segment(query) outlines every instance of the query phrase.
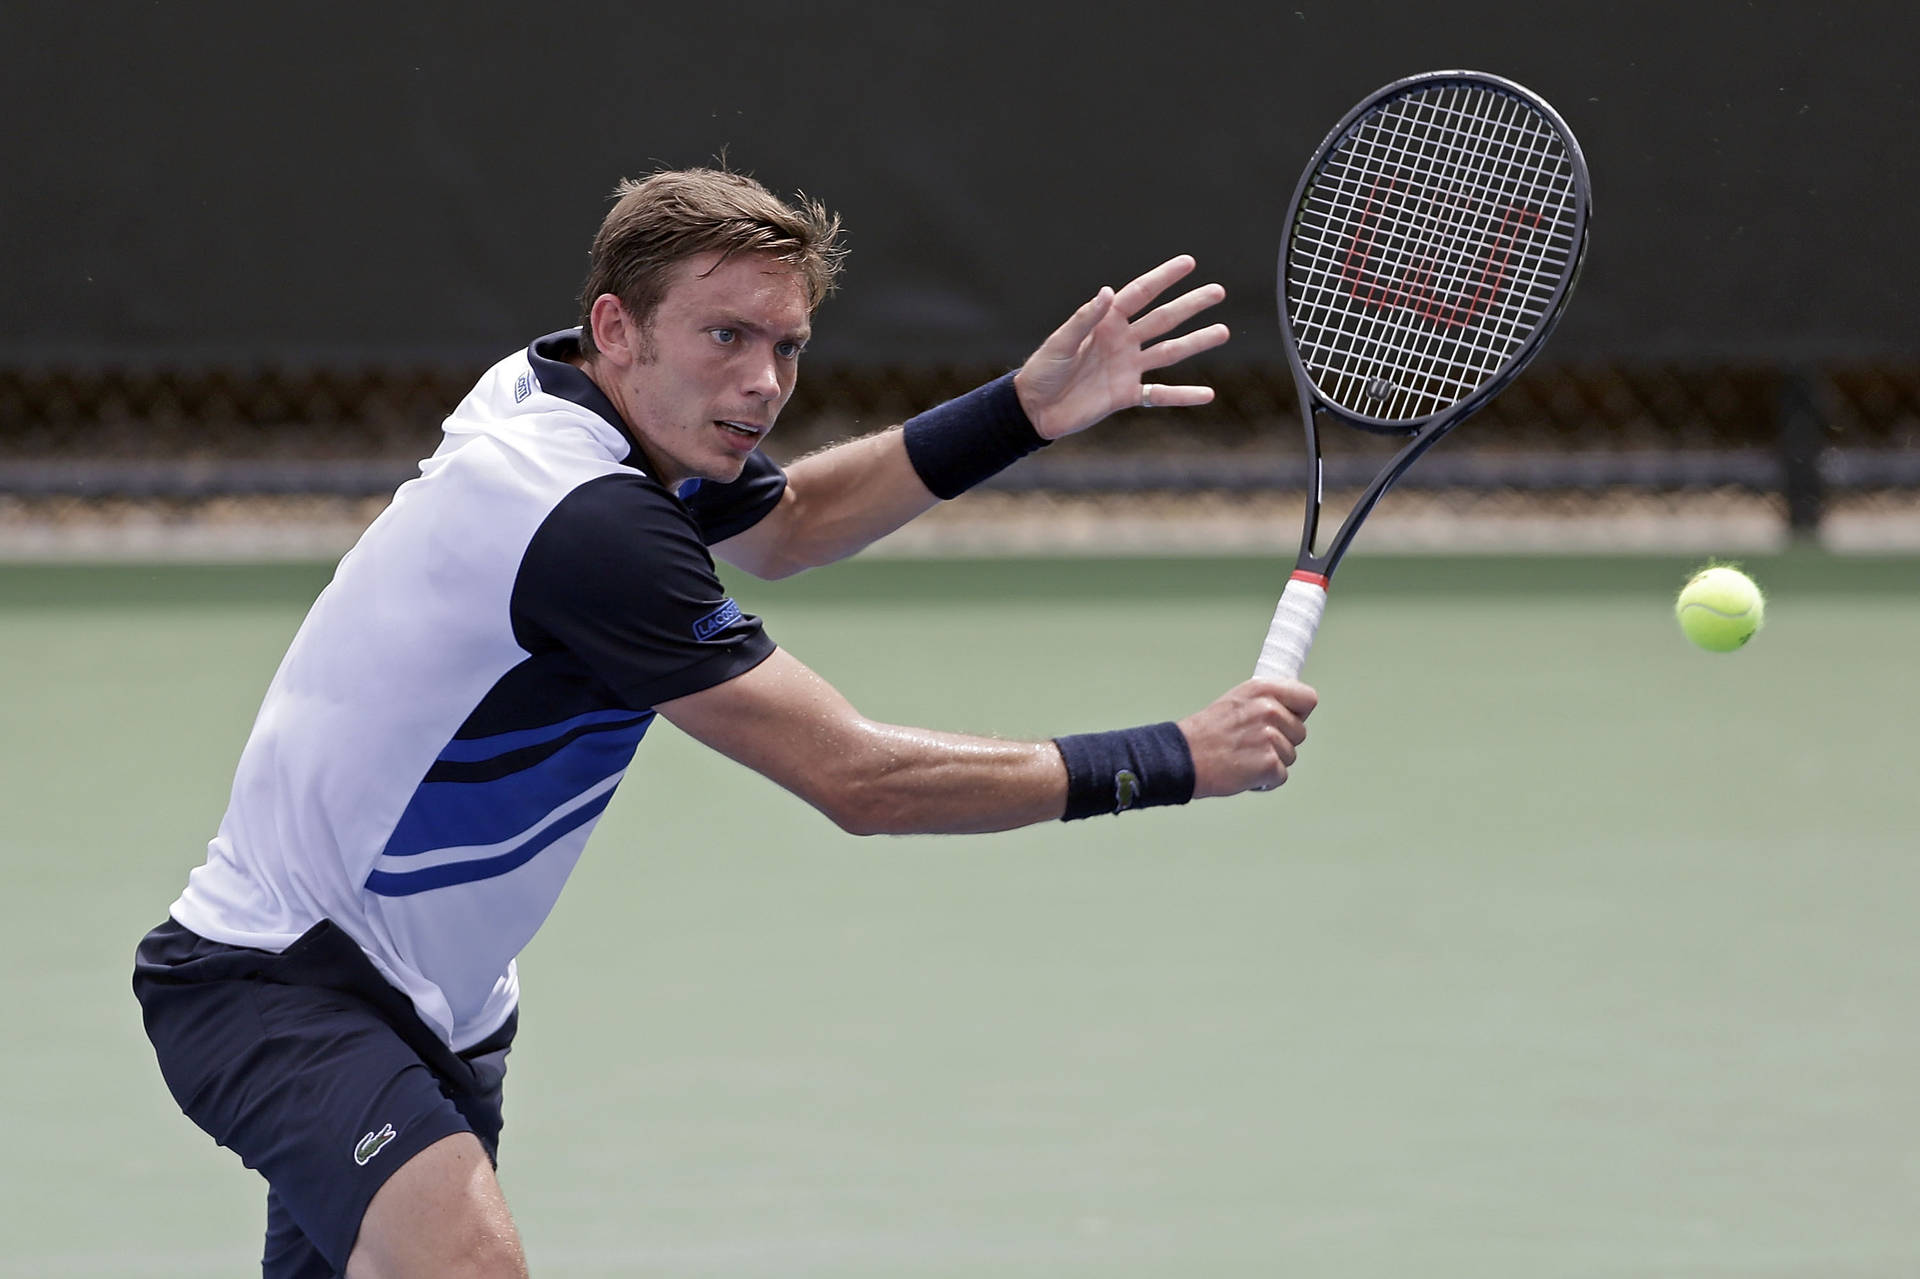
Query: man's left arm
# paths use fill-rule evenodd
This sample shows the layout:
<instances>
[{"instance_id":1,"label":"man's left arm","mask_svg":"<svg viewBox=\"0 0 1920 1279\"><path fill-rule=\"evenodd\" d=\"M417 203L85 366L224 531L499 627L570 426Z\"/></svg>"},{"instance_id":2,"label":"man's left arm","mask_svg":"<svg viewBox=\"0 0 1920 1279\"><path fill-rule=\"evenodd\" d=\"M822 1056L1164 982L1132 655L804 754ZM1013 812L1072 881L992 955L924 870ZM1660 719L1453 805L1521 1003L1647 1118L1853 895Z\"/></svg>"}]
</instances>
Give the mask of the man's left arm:
<instances>
[{"instance_id":1,"label":"man's left arm","mask_svg":"<svg viewBox=\"0 0 1920 1279\"><path fill-rule=\"evenodd\" d=\"M1228 328L1218 323L1169 339L1166 335L1225 298L1218 284L1203 285L1156 307L1152 302L1195 268L1194 260L1184 254L1158 266L1117 291L1103 288L1051 335L1010 380L990 384L897 428L843 444L796 462L787 471L787 487L776 507L752 527L711 547L716 556L760 577L780 578L852 555L1041 445L1088 428L1115 412L1134 407L1188 407L1212 402L1210 386L1151 384L1146 375L1226 342Z\"/></svg>"}]
</instances>

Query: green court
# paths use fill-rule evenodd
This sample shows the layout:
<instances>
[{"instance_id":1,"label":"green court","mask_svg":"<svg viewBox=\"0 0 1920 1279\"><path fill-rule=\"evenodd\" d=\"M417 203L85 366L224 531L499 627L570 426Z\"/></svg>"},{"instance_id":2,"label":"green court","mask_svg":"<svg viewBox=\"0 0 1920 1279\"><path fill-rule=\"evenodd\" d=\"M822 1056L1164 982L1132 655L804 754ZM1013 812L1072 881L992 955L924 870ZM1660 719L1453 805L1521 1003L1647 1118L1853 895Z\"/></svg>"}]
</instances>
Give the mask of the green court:
<instances>
[{"instance_id":1,"label":"green court","mask_svg":"<svg viewBox=\"0 0 1920 1279\"><path fill-rule=\"evenodd\" d=\"M538 1276L1138 1276L1539 1279L1660 1275L1891 1278L1920 1274L1920 783L1914 779L1920 560L1793 557L1748 561L1771 594L1768 629L1742 654L1710 657L1684 645L1669 610L1689 563L1678 559L1426 559L1367 556L1344 568L1307 674L1323 696L1302 761L1282 792L988 838L853 840L765 781L657 726L550 925L523 959L524 1019L510 1074L502 1172ZM154 1070L127 984L132 949L203 855L257 701L326 567L0 567L0 663L6 672L5 1001L4 1272L38 1276L201 1276L254 1270L264 1185L180 1118ZM877 718L1020 736L1106 728L1186 714L1249 670L1285 569L1246 560L855 563L784 584L732 583L775 636Z\"/></svg>"}]
</instances>

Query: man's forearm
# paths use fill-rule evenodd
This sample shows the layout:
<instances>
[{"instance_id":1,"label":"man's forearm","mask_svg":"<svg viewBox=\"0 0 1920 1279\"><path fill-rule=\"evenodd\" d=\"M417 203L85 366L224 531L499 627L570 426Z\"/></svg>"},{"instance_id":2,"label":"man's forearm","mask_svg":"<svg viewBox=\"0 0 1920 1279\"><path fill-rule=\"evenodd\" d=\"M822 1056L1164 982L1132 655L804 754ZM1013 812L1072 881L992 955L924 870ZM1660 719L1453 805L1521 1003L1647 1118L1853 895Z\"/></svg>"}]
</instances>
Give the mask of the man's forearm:
<instances>
[{"instance_id":1,"label":"man's forearm","mask_svg":"<svg viewBox=\"0 0 1920 1279\"><path fill-rule=\"evenodd\" d=\"M1051 742L1013 741L880 723L860 715L832 686L783 650L776 650L764 663L721 685L659 705L659 712L682 731L793 792L852 834L967 833L1009 829L1060 818L1066 810L1068 771L1060 750Z\"/></svg>"},{"instance_id":2,"label":"man's forearm","mask_svg":"<svg viewBox=\"0 0 1920 1279\"><path fill-rule=\"evenodd\" d=\"M1003 740L886 724L864 718L834 687L783 650L776 650L761 664L717 686L658 705L659 713L691 737L783 786L853 833L967 833L1010 829L1040 822L1273 788L1284 781L1316 696L1303 685L1255 680L1245 682L1182 721L1039 742Z\"/></svg>"},{"instance_id":3,"label":"man's forearm","mask_svg":"<svg viewBox=\"0 0 1920 1279\"><path fill-rule=\"evenodd\" d=\"M843 829L854 834L964 834L1008 830L1060 818L1066 805L1067 769L1054 743L1000 740L866 721L852 735L856 749L844 759L842 769L822 769L822 780L831 777L834 785L821 787L811 801Z\"/></svg>"}]
</instances>

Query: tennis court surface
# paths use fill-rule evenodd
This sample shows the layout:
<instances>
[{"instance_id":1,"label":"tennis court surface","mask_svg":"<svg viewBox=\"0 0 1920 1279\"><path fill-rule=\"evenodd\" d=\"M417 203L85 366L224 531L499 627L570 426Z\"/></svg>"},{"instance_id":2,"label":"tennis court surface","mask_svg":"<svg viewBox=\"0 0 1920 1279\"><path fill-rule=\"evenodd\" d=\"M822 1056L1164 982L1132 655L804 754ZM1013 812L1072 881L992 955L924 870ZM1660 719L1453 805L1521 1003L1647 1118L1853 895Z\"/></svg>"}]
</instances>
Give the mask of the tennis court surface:
<instances>
[{"instance_id":1,"label":"tennis court surface","mask_svg":"<svg viewBox=\"0 0 1920 1279\"><path fill-rule=\"evenodd\" d=\"M502 1170L537 1275L1268 1277L1910 1276L1920 1272L1920 949L1914 715L1920 704L1920 560L1792 556L1748 561L1771 594L1768 629L1742 654L1709 657L1680 640L1669 607L1689 560L1369 558L1363 546L1344 569L1306 674L1323 696L1302 761L1283 792L981 839L852 840L778 789L662 727L651 737L548 929L523 958L524 1020L510 1075ZM132 948L201 857L259 696L326 567L0 567L0 661L7 674L4 984L10 1035L0 1060L8 1139L1 1272L39 1276L204 1276L254 1268L263 1185L179 1117L152 1066L127 984ZM1247 560L856 563L783 584L732 583L777 638L878 718L1016 735L1090 730L1185 714L1249 670L1285 565Z\"/></svg>"}]
</instances>

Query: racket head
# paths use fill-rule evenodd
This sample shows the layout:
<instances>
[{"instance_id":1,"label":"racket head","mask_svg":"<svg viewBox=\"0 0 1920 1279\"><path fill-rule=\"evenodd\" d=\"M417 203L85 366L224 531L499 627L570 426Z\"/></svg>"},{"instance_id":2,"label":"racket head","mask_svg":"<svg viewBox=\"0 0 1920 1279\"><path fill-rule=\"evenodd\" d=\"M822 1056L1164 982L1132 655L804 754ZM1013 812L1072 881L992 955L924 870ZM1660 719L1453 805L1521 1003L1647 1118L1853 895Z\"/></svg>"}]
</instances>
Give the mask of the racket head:
<instances>
[{"instance_id":1,"label":"racket head","mask_svg":"<svg viewBox=\"0 0 1920 1279\"><path fill-rule=\"evenodd\" d=\"M1591 197L1586 161L1566 122L1543 100L1513 81L1477 71L1427 72L1386 85L1359 103L1328 133L1302 175L1288 208L1277 271L1278 314L1311 442L1314 413L1325 412L1357 428L1389 435L1439 434L1499 392L1532 359L1565 309L1585 254Z\"/></svg>"}]
</instances>

